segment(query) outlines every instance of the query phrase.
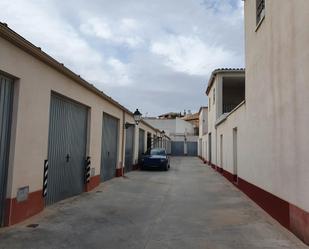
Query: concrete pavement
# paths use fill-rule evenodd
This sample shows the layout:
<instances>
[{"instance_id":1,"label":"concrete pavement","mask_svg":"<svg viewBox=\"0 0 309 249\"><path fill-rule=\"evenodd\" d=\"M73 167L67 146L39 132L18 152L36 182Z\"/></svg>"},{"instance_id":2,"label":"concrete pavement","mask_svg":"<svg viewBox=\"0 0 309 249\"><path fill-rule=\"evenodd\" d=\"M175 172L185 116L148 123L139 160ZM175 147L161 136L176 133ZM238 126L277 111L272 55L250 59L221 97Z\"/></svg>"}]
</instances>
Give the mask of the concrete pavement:
<instances>
[{"instance_id":1,"label":"concrete pavement","mask_svg":"<svg viewBox=\"0 0 309 249\"><path fill-rule=\"evenodd\" d=\"M293 235L279 225L232 185L196 158L172 158L170 171L166 172L154 171L138 171L127 174L127 178L117 178L103 184L93 192L84 194L64 201L47 208L39 215L21 224L8 228L0 229L0 249L35 249L48 248L59 249L63 248L138 249L228 249L283 248L302 249L308 248ZM38 224L37 228L28 228L29 224Z\"/></svg>"}]
</instances>

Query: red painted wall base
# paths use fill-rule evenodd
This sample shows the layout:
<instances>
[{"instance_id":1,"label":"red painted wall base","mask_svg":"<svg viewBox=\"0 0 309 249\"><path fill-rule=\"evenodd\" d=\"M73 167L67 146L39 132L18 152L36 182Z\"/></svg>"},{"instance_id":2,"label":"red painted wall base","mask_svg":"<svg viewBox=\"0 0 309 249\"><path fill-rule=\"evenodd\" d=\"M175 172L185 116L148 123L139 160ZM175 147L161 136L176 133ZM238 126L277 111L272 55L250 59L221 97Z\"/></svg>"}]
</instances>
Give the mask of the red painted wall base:
<instances>
[{"instance_id":1,"label":"red painted wall base","mask_svg":"<svg viewBox=\"0 0 309 249\"><path fill-rule=\"evenodd\" d=\"M227 171L218 166L212 164L212 169L213 168L220 173L236 187L246 194L250 198L275 219L283 226L289 230L307 244L309 245L309 213L294 205L262 189Z\"/></svg>"},{"instance_id":2,"label":"red painted wall base","mask_svg":"<svg viewBox=\"0 0 309 249\"><path fill-rule=\"evenodd\" d=\"M43 211L44 207L44 199L42 195L42 190L40 190L35 192L29 193L27 201L18 202L16 198L10 198L6 200L6 205L4 225L9 226L16 224L25 220ZM100 184L100 175L91 178L89 183L85 185L85 190L86 192L90 191L96 187Z\"/></svg>"},{"instance_id":3,"label":"red painted wall base","mask_svg":"<svg viewBox=\"0 0 309 249\"><path fill-rule=\"evenodd\" d=\"M98 186L99 186L101 181L100 176L101 175L99 175L91 177L90 182L86 184L85 189L86 192L88 192L92 190Z\"/></svg>"},{"instance_id":4,"label":"red painted wall base","mask_svg":"<svg viewBox=\"0 0 309 249\"><path fill-rule=\"evenodd\" d=\"M223 173L222 174L225 178L231 182L234 182L235 180L235 176L229 172L224 170L223 168Z\"/></svg>"},{"instance_id":5,"label":"red painted wall base","mask_svg":"<svg viewBox=\"0 0 309 249\"><path fill-rule=\"evenodd\" d=\"M123 171L124 173L123 168L117 168L116 171L116 177L122 177L123 175Z\"/></svg>"},{"instance_id":6,"label":"red painted wall base","mask_svg":"<svg viewBox=\"0 0 309 249\"><path fill-rule=\"evenodd\" d=\"M209 164L209 162L204 158L199 156L199 157L203 162L205 164Z\"/></svg>"},{"instance_id":7,"label":"red painted wall base","mask_svg":"<svg viewBox=\"0 0 309 249\"><path fill-rule=\"evenodd\" d=\"M309 213L289 203L290 226L290 230L303 241L307 244L309 245Z\"/></svg>"},{"instance_id":8,"label":"red painted wall base","mask_svg":"<svg viewBox=\"0 0 309 249\"><path fill-rule=\"evenodd\" d=\"M286 228L289 229L290 225L289 208L289 203L266 191L238 177L238 183L237 187L241 190L249 197L253 200L268 213Z\"/></svg>"},{"instance_id":9,"label":"red painted wall base","mask_svg":"<svg viewBox=\"0 0 309 249\"><path fill-rule=\"evenodd\" d=\"M6 226L8 226L16 224L40 212L44 209L44 200L42 196L42 190L40 190L35 192L29 193L28 198L26 201L21 202L17 202L16 198L6 200L5 225Z\"/></svg>"}]
</instances>

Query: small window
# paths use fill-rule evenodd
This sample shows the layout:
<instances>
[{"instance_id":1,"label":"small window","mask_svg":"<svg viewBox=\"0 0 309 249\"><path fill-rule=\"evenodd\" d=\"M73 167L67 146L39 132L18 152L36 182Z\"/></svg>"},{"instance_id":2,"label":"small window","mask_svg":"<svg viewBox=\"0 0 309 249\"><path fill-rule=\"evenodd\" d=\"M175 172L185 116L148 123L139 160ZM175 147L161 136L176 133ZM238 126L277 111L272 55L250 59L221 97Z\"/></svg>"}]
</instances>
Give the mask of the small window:
<instances>
[{"instance_id":1,"label":"small window","mask_svg":"<svg viewBox=\"0 0 309 249\"><path fill-rule=\"evenodd\" d=\"M213 104L215 104L215 88L213 91Z\"/></svg>"},{"instance_id":2,"label":"small window","mask_svg":"<svg viewBox=\"0 0 309 249\"><path fill-rule=\"evenodd\" d=\"M262 20L265 16L265 0L256 0L256 25L258 26Z\"/></svg>"}]
</instances>

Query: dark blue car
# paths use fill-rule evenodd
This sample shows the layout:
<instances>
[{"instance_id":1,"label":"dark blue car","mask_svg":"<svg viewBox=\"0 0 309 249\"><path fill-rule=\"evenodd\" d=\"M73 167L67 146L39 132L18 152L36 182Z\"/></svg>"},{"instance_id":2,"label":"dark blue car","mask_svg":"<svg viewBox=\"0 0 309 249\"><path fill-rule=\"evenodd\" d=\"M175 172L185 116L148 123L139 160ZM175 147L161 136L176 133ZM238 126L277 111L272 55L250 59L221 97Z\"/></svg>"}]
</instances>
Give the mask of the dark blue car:
<instances>
[{"instance_id":1,"label":"dark blue car","mask_svg":"<svg viewBox=\"0 0 309 249\"><path fill-rule=\"evenodd\" d=\"M158 148L154 148L144 155L141 161L141 168L142 170L149 169L155 169L155 168L167 171L170 167L170 160L165 150L166 149Z\"/></svg>"}]
</instances>

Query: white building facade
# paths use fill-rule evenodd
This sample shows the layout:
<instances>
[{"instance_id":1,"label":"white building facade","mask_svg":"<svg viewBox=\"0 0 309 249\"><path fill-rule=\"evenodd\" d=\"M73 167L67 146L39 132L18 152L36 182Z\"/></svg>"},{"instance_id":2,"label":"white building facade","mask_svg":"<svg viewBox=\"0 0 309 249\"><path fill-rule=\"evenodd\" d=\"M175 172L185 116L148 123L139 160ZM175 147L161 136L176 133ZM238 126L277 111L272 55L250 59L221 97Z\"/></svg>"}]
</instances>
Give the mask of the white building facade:
<instances>
[{"instance_id":1,"label":"white building facade","mask_svg":"<svg viewBox=\"0 0 309 249\"><path fill-rule=\"evenodd\" d=\"M152 126L160 130L165 132L165 133L171 140L171 154L175 156L198 156L198 136L194 135L195 130L193 125L191 123L177 117L173 119L145 118L147 119L143 119Z\"/></svg>"},{"instance_id":2,"label":"white building facade","mask_svg":"<svg viewBox=\"0 0 309 249\"><path fill-rule=\"evenodd\" d=\"M199 111L199 131L198 150L198 155L201 159L206 158L207 152L207 143L208 125L208 107L201 107Z\"/></svg>"},{"instance_id":3,"label":"white building facade","mask_svg":"<svg viewBox=\"0 0 309 249\"><path fill-rule=\"evenodd\" d=\"M226 72L221 70L214 72L208 86L207 93L209 98L208 123L208 135L206 141L209 145L209 149L203 159L237 186L286 228L294 233L305 242L309 244L309 169L308 165L309 157L309 135L308 131L309 115L308 105L309 101L309 30L305 23L309 23L309 2L305 0L294 0L288 1L274 0L245 0L245 35L246 53L245 94L243 100L238 105L234 106L241 98L240 88L230 95L238 95L235 102L231 106L225 105L219 95L224 96L224 89L219 85Z\"/></svg>"}]
</instances>

